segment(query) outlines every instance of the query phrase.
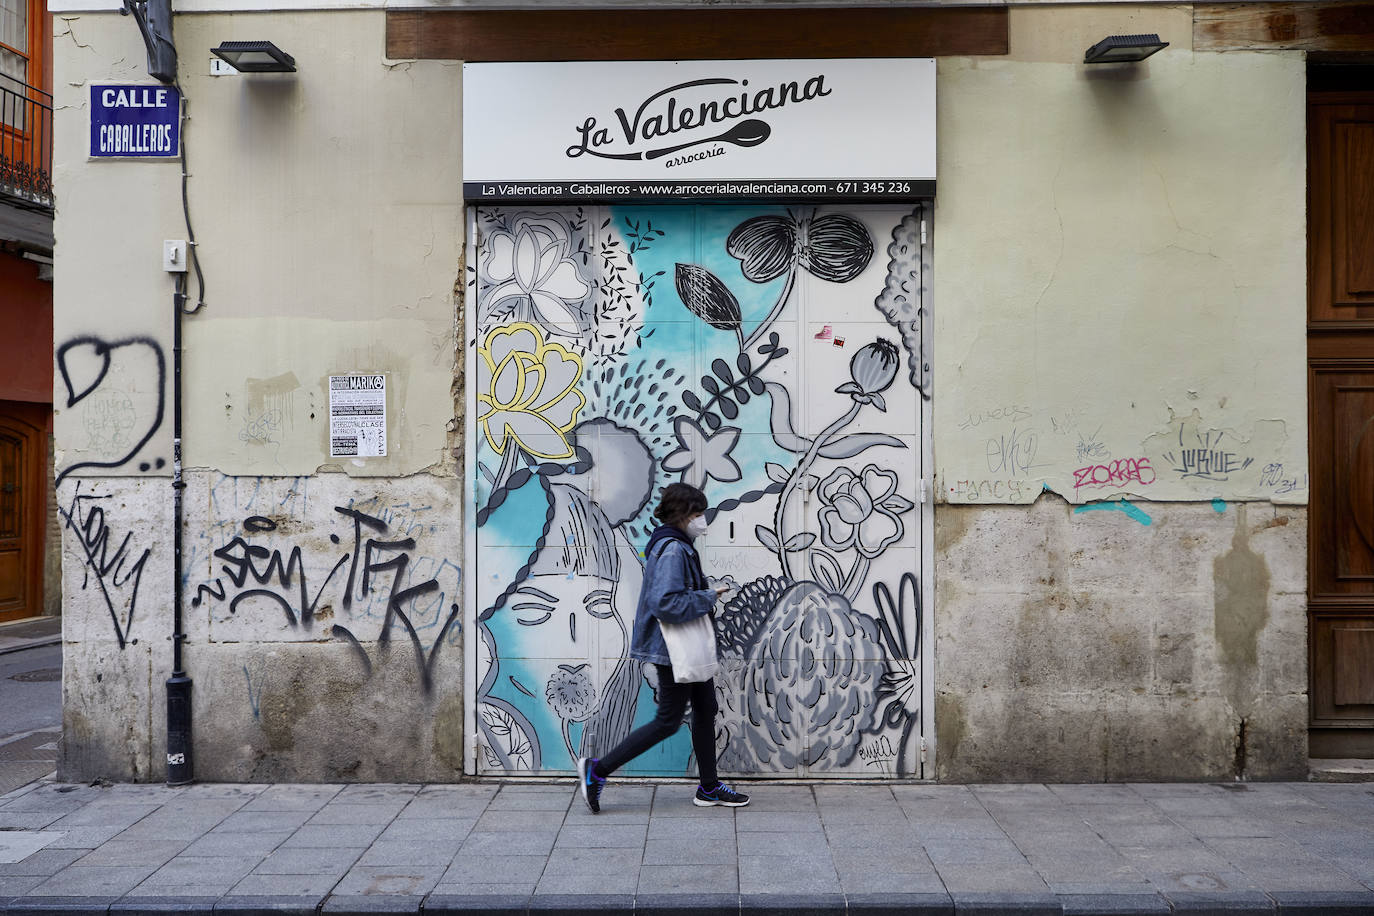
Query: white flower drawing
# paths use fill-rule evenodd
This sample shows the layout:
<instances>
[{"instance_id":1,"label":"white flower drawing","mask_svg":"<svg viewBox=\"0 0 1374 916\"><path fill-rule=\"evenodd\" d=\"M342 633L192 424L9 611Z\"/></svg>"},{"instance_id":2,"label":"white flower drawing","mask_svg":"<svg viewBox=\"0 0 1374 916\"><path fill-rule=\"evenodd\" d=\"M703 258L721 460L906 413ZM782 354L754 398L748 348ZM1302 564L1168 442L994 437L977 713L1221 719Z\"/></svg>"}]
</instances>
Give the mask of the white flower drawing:
<instances>
[{"instance_id":1,"label":"white flower drawing","mask_svg":"<svg viewBox=\"0 0 1374 916\"><path fill-rule=\"evenodd\" d=\"M481 267L486 278L496 285L483 296L482 312L485 319L507 308L529 308L527 316L517 313L516 318L529 318L551 332L570 337L585 337L587 321L582 306L591 291L571 256L571 230L560 217L516 217L511 231L493 230L484 245L487 255Z\"/></svg>"}]
</instances>

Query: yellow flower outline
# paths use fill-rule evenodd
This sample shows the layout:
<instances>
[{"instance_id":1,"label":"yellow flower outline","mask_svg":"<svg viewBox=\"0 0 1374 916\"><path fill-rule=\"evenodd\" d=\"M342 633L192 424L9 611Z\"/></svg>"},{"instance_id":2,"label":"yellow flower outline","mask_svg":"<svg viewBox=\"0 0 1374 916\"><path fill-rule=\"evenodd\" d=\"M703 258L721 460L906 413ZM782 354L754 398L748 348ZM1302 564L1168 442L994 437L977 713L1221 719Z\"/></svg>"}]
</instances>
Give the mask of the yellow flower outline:
<instances>
[{"instance_id":1,"label":"yellow flower outline","mask_svg":"<svg viewBox=\"0 0 1374 916\"><path fill-rule=\"evenodd\" d=\"M498 454L504 454L508 442L514 440L519 448L531 456L544 459L564 459L574 457L574 451L566 439L587 399L576 387L583 373L583 364L580 357L559 343L545 340L541 328L531 323L519 322L495 328L488 332L478 352L486 390L477 392L479 414L477 419L490 446ZM563 449L554 452L551 441L543 450L526 441L517 425L528 436L536 433L556 436ZM560 389L550 397L542 397L544 386L550 382L551 371L560 376L553 381ZM498 393L503 381L514 385L512 396L503 401ZM560 374L569 363L575 368L564 385ZM561 415L550 418L547 414L567 410L567 420L560 423ZM576 398L576 404L564 405L564 400L570 396ZM532 340L520 341L520 336L526 336Z\"/></svg>"}]
</instances>

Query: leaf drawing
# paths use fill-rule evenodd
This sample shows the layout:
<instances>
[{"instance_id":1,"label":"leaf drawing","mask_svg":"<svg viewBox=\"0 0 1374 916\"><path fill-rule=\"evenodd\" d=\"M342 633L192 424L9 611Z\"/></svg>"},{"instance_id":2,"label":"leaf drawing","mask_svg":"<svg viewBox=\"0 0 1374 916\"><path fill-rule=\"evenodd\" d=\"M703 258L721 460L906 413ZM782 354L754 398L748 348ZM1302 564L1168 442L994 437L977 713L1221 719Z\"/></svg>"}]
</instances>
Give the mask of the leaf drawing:
<instances>
[{"instance_id":1,"label":"leaf drawing","mask_svg":"<svg viewBox=\"0 0 1374 916\"><path fill-rule=\"evenodd\" d=\"M833 459L842 459L855 456L870 448L881 446L888 446L900 448L908 448L905 442L891 435L875 433L854 433L828 443L819 450L818 454L823 457Z\"/></svg>"},{"instance_id":2,"label":"leaf drawing","mask_svg":"<svg viewBox=\"0 0 1374 916\"><path fill-rule=\"evenodd\" d=\"M738 301L721 280L710 271L698 265L677 263L675 271L675 285L683 304L692 312L715 329L738 332L740 325L741 315Z\"/></svg>"},{"instance_id":3,"label":"leaf drawing","mask_svg":"<svg viewBox=\"0 0 1374 916\"><path fill-rule=\"evenodd\" d=\"M772 551L778 550L778 540L773 530L761 525L756 525L755 530L755 534L760 543Z\"/></svg>"},{"instance_id":4,"label":"leaf drawing","mask_svg":"<svg viewBox=\"0 0 1374 916\"><path fill-rule=\"evenodd\" d=\"M801 255L802 262L811 273L823 279L839 283L847 282L858 276L867 266L873 255L873 242L865 226L858 220L845 214L830 214L815 218L809 225Z\"/></svg>"},{"instance_id":5,"label":"leaf drawing","mask_svg":"<svg viewBox=\"0 0 1374 916\"><path fill-rule=\"evenodd\" d=\"M843 589L844 575L839 563L833 556L826 552L819 550L812 553L810 560L811 572L816 581L832 592L838 593Z\"/></svg>"},{"instance_id":6,"label":"leaf drawing","mask_svg":"<svg viewBox=\"0 0 1374 916\"><path fill-rule=\"evenodd\" d=\"M756 283L765 283L782 275L791 265L796 242L796 229L793 220L782 217L769 215L752 218L742 223L731 232L726 241L727 253L741 261L741 271L746 278Z\"/></svg>"},{"instance_id":7,"label":"leaf drawing","mask_svg":"<svg viewBox=\"0 0 1374 916\"><path fill-rule=\"evenodd\" d=\"M771 397L772 405L770 413L770 420L773 439L778 446L793 453L802 454L810 447L811 441L795 433L792 425L790 395L786 387L776 382L769 382L764 385Z\"/></svg>"}]
</instances>

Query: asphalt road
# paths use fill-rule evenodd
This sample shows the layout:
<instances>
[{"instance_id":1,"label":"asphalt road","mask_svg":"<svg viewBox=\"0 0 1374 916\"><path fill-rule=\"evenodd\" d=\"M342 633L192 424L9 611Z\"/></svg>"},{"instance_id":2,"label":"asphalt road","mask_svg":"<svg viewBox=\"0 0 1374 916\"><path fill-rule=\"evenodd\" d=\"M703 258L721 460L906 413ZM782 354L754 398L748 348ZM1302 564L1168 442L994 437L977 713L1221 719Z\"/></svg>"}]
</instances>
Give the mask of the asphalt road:
<instances>
[{"instance_id":1,"label":"asphalt road","mask_svg":"<svg viewBox=\"0 0 1374 916\"><path fill-rule=\"evenodd\" d=\"M0 655L0 795L44 776L55 768L61 721L61 676L62 650L60 645L51 645Z\"/></svg>"}]
</instances>

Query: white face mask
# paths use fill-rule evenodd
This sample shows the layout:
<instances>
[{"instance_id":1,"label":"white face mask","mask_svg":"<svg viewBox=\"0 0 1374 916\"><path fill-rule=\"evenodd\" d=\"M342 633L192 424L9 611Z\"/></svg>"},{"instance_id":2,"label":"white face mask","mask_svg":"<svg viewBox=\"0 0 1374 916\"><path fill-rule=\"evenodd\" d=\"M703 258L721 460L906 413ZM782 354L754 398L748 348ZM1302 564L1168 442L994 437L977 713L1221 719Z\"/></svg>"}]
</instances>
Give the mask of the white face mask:
<instances>
[{"instance_id":1,"label":"white face mask","mask_svg":"<svg viewBox=\"0 0 1374 916\"><path fill-rule=\"evenodd\" d=\"M703 516L698 516L689 522L686 529L686 533L693 539L699 538L705 535L708 529L708 524Z\"/></svg>"}]
</instances>

